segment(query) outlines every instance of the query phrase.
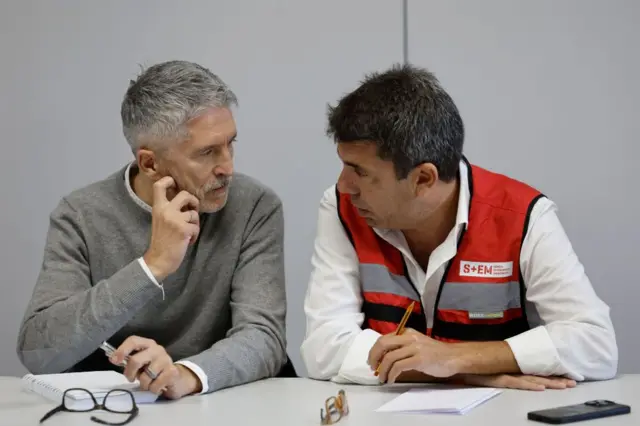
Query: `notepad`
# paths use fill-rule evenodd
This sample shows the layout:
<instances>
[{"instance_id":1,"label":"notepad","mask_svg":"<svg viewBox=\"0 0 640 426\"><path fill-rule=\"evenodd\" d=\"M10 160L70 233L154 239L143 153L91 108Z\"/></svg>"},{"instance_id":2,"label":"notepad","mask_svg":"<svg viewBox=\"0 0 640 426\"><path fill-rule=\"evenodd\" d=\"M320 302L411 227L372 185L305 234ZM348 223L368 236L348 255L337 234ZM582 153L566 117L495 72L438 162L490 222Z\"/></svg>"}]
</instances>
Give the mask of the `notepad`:
<instances>
[{"instance_id":1,"label":"notepad","mask_svg":"<svg viewBox=\"0 0 640 426\"><path fill-rule=\"evenodd\" d=\"M27 374L22 379L22 388L40 395L60 405L65 390L72 388L83 388L89 390L95 397L98 403L102 403L106 394L112 389L125 389L132 393L137 404L154 403L157 399L157 395L149 391L140 390L138 381L129 382L125 376L115 371L93 371L89 372L81 372L37 375ZM90 396L85 392L68 392L67 404L82 406L86 405ZM127 398L130 402L130 396L123 394L117 395L111 394L108 399L109 405L118 403L111 398Z\"/></svg>"},{"instance_id":2,"label":"notepad","mask_svg":"<svg viewBox=\"0 0 640 426\"><path fill-rule=\"evenodd\" d=\"M475 387L470 388L432 389L427 388L413 389L404 393L385 404L375 411L380 412L415 413L435 413L458 414L465 414L475 407L494 397L503 391L495 388L487 388Z\"/></svg>"}]
</instances>

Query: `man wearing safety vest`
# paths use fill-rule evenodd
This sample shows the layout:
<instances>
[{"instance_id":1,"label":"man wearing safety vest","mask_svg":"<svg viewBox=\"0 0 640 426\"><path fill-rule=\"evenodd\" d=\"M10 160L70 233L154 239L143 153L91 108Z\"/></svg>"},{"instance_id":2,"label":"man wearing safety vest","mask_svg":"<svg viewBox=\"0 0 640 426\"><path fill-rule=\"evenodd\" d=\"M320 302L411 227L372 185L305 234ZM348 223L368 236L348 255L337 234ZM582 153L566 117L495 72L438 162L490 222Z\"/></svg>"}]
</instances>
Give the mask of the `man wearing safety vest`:
<instances>
[{"instance_id":1,"label":"man wearing safety vest","mask_svg":"<svg viewBox=\"0 0 640 426\"><path fill-rule=\"evenodd\" d=\"M335 140L343 168L336 185L329 188L321 199L310 281L305 301L307 331L301 350L310 377L345 383L374 384L404 381L459 381L470 384L537 390L575 386L576 381L610 379L617 373L618 351L608 307L596 294L556 214L556 205L532 186L472 164L463 156L464 124L453 101L430 71L407 65L369 75L357 89L343 97L336 106L329 109L328 134ZM404 332L396 336L398 325L411 302L415 302Z\"/></svg>"}]
</instances>

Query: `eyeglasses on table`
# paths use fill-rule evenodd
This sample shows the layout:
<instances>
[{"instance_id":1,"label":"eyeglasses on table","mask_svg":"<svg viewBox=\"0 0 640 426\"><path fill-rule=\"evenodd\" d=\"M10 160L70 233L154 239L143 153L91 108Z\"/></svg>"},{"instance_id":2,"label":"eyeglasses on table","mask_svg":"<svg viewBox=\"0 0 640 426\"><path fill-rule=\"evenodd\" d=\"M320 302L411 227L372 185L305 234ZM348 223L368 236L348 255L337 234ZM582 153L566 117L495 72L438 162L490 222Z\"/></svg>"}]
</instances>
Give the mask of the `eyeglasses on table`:
<instances>
[{"instance_id":1,"label":"eyeglasses on table","mask_svg":"<svg viewBox=\"0 0 640 426\"><path fill-rule=\"evenodd\" d=\"M107 421L91 415L91 420L97 423L112 426L119 426L126 425L138 415L139 410L133 395L130 391L123 389L114 389L109 391L103 398L102 403L98 403L96 397L89 390L82 388L72 388L65 390L63 395L61 404L44 415L40 421L43 422L58 412L88 412L96 410L103 410L111 413L124 414L129 415L125 420L118 422ZM72 398L71 391L83 398Z\"/></svg>"},{"instance_id":2,"label":"eyeglasses on table","mask_svg":"<svg viewBox=\"0 0 640 426\"><path fill-rule=\"evenodd\" d=\"M345 391L341 389L338 392L337 396L333 396L326 399L324 409L321 408L321 425L330 425L336 423L349 413L349 409Z\"/></svg>"}]
</instances>

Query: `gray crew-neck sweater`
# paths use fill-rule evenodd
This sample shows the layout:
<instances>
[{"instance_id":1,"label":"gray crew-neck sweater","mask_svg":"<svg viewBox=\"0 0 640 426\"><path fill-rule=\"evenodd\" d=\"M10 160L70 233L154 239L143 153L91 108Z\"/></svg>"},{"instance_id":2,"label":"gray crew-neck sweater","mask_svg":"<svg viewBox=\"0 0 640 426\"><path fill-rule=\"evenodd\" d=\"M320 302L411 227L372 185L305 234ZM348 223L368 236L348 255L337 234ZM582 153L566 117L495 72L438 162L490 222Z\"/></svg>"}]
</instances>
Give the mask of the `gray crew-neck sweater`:
<instances>
[{"instance_id":1,"label":"gray crew-neck sweater","mask_svg":"<svg viewBox=\"0 0 640 426\"><path fill-rule=\"evenodd\" d=\"M153 339L165 348L174 361L186 360L196 364L207 376L208 392L277 375L286 360L285 320L286 308L283 251L283 215L281 202L274 192L246 175L236 173L230 187L226 206L218 212L200 215L201 230L197 242L190 246L179 269L163 281L164 294L145 272L138 259L148 248L151 230L151 209L131 192L124 168L106 179L75 191L63 198L51 214L42 267L31 299L20 327L17 348L19 358L29 371L36 374L109 369L113 367L98 346L105 340L117 347L127 336L136 335Z\"/></svg>"}]
</instances>

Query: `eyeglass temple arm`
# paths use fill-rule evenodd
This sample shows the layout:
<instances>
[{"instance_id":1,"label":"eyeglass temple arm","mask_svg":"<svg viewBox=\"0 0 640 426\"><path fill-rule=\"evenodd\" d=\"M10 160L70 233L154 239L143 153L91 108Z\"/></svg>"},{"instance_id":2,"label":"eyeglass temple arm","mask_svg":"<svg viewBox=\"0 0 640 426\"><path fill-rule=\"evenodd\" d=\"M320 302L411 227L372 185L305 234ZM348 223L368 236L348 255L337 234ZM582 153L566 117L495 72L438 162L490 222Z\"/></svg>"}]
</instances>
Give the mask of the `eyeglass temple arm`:
<instances>
[{"instance_id":1,"label":"eyeglass temple arm","mask_svg":"<svg viewBox=\"0 0 640 426\"><path fill-rule=\"evenodd\" d=\"M97 423L110 426L120 426L125 425L135 418L137 416L138 412L139 411L137 406L135 407L134 407L133 411L129 413L129 417L124 421L120 422L111 422L103 420L94 416L91 417L91 420Z\"/></svg>"},{"instance_id":2,"label":"eyeglass temple arm","mask_svg":"<svg viewBox=\"0 0 640 426\"><path fill-rule=\"evenodd\" d=\"M58 406L51 410L47 413L40 419L40 423L42 423L53 415L64 410L64 405L62 404Z\"/></svg>"}]
</instances>

